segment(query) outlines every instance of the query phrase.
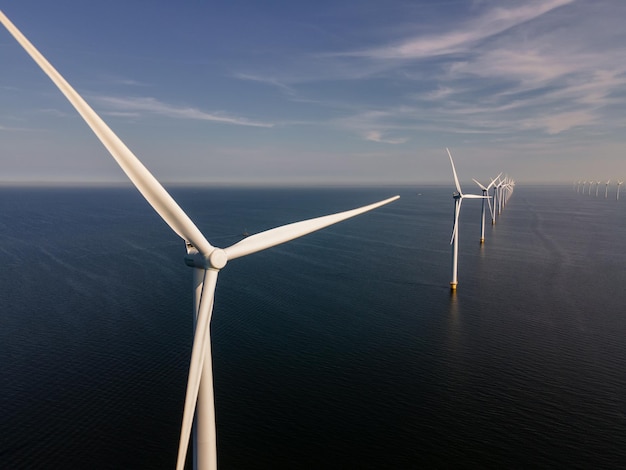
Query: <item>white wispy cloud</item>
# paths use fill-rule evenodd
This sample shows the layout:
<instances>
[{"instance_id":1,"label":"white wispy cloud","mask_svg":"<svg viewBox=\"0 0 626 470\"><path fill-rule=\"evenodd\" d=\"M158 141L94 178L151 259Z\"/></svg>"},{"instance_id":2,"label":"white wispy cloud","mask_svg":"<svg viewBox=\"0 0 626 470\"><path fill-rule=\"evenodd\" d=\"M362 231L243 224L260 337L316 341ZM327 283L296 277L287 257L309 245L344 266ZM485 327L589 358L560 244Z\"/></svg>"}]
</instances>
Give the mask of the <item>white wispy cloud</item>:
<instances>
[{"instance_id":1,"label":"white wispy cloud","mask_svg":"<svg viewBox=\"0 0 626 470\"><path fill-rule=\"evenodd\" d=\"M551 135L558 134L564 131L592 124L596 121L596 117L592 112L582 110L566 112L561 113L547 114L521 120L519 125L523 129L536 129L541 130Z\"/></svg>"},{"instance_id":2,"label":"white wispy cloud","mask_svg":"<svg viewBox=\"0 0 626 470\"><path fill-rule=\"evenodd\" d=\"M518 25L536 18L554 9L573 2L575 0L547 0L527 2L513 8L497 7L489 10L483 15L471 20L452 31L436 35L412 37L391 45L356 51L339 52L335 54L341 56L366 57L377 59L410 59L423 58L459 52L470 48L477 42L504 32Z\"/></svg>"},{"instance_id":3,"label":"white wispy cloud","mask_svg":"<svg viewBox=\"0 0 626 470\"><path fill-rule=\"evenodd\" d=\"M394 145L406 143L408 140L408 138L395 138L397 139L383 137L382 132L373 130L368 132L364 136L366 140L374 142L390 144L394 144Z\"/></svg>"},{"instance_id":4,"label":"white wispy cloud","mask_svg":"<svg viewBox=\"0 0 626 470\"><path fill-rule=\"evenodd\" d=\"M91 98L104 106L110 108L111 112L121 113L135 117L139 117L144 113L165 116L170 118L208 121L243 126L263 127L268 128L273 127L274 123L256 121L241 117L230 116L224 113L210 113L191 107L177 106L168 104L151 97L124 97L102 96L95 96Z\"/></svg>"},{"instance_id":5,"label":"white wispy cloud","mask_svg":"<svg viewBox=\"0 0 626 470\"><path fill-rule=\"evenodd\" d=\"M391 132L415 133L436 131L463 134L487 134L498 135L534 132L540 135L552 136L576 129L595 133L599 126L604 130L620 120L616 110L626 103L626 66L621 58L626 56L626 31L618 27L620 13L626 13L625 5L584 3L567 0L555 0L546 2L518 3L516 7L502 7L500 3L484 2L488 9L477 17L452 26L454 30L443 31L439 36L410 37L391 46L383 46L355 52L340 53L346 61L352 54L359 63L387 63L387 76L402 76L406 90L412 85L418 90L404 93L407 106L398 106L399 95L389 95L395 102L386 107L376 106L376 112L367 112L367 106L342 120L346 127ZM450 56L440 57L434 62L429 58L453 52Z\"/></svg>"},{"instance_id":6,"label":"white wispy cloud","mask_svg":"<svg viewBox=\"0 0 626 470\"><path fill-rule=\"evenodd\" d=\"M291 87L275 78L253 75L242 73L235 73L233 76L238 79L242 80L258 82L275 87L288 94L289 95L295 95L295 90Z\"/></svg>"},{"instance_id":7,"label":"white wispy cloud","mask_svg":"<svg viewBox=\"0 0 626 470\"><path fill-rule=\"evenodd\" d=\"M606 6L579 2L575 0L535 0L514 2L485 1L477 3L467 15L447 18L442 22L441 33L416 35L358 50L335 51L306 56L307 63L299 70L283 70L267 79L261 74L238 74L237 78L262 82L290 93L290 99L317 105L328 110L332 124L358 135L368 141L395 144L407 142L414 134L439 132L501 136L507 133L530 132L551 136L574 129L591 129L608 118L610 107L622 100L626 89L626 67L621 59L626 53L625 35L612 25L599 31L597 25L612 16L619 17L619 7L612 13ZM398 85L392 94L388 92L388 105L381 104L381 94L375 92L376 104L365 96L358 105L338 93L334 99L319 99L311 92L313 83L323 83L326 90L335 80L347 83L392 79ZM307 96L296 96L290 84L307 81ZM408 31L408 26L397 30Z\"/></svg>"},{"instance_id":8,"label":"white wispy cloud","mask_svg":"<svg viewBox=\"0 0 626 470\"><path fill-rule=\"evenodd\" d=\"M372 142L396 145L408 142L410 138L403 136L399 136L400 132L398 123L394 121L400 113L399 110L390 109L382 110L353 109L352 112L341 117L330 120L327 124L335 128L339 128L347 130L360 136L365 140Z\"/></svg>"}]
</instances>

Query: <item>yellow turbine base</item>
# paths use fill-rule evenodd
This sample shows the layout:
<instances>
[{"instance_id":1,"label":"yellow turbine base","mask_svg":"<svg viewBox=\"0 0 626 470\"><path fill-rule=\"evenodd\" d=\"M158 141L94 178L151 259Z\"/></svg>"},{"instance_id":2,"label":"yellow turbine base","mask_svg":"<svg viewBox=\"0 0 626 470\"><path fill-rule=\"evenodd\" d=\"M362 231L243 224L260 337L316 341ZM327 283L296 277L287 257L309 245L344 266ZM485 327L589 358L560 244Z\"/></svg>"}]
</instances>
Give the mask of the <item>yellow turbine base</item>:
<instances>
[{"instance_id":1,"label":"yellow turbine base","mask_svg":"<svg viewBox=\"0 0 626 470\"><path fill-rule=\"evenodd\" d=\"M483 244L485 239L483 238L480 239L480 244Z\"/></svg>"},{"instance_id":2,"label":"yellow turbine base","mask_svg":"<svg viewBox=\"0 0 626 470\"><path fill-rule=\"evenodd\" d=\"M450 289L452 290L456 290L458 282L450 282Z\"/></svg>"}]
</instances>

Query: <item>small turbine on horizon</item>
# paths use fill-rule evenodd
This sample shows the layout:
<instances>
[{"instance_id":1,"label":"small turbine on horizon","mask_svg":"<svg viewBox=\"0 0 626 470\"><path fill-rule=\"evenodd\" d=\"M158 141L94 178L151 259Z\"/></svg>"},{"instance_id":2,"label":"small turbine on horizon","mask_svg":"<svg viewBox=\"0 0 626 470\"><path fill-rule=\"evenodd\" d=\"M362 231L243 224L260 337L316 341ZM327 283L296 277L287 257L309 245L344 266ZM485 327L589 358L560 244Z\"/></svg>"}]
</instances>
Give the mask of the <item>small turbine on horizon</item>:
<instances>
[{"instance_id":1,"label":"small turbine on horizon","mask_svg":"<svg viewBox=\"0 0 626 470\"><path fill-rule=\"evenodd\" d=\"M454 222L451 241L452 249L452 278L450 285L451 290L456 290L458 283L457 277L458 265L458 250L459 228L459 217L462 200L466 198L484 199L490 197L472 194L463 194L460 185L455 168L452 156L448 148L446 148L452 167L455 185L457 190L453 195L455 204L454 211Z\"/></svg>"},{"instance_id":2,"label":"small turbine on horizon","mask_svg":"<svg viewBox=\"0 0 626 470\"><path fill-rule=\"evenodd\" d=\"M605 189L605 199L609 198L608 197L608 188L610 183L610 179L604 184L606 184Z\"/></svg>"},{"instance_id":3,"label":"small turbine on horizon","mask_svg":"<svg viewBox=\"0 0 626 470\"><path fill-rule=\"evenodd\" d=\"M192 425L195 431L195 464L197 468L213 470L217 469L217 452L210 330L215 291L218 274L229 261L273 247L394 201L398 196L352 210L289 224L252 235L224 249L212 246L201 232L165 189L119 138L0 10L0 21L71 103L146 200L164 221L185 243L186 250L185 263L194 269L194 311L196 319L177 461L177 469L182 470L185 465Z\"/></svg>"},{"instance_id":4,"label":"small turbine on horizon","mask_svg":"<svg viewBox=\"0 0 626 470\"><path fill-rule=\"evenodd\" d=\"M619 199L620 186L625 182L623 181L617 181L617 185L616 200L620 200Z\"/></svg>"}]
</instances>

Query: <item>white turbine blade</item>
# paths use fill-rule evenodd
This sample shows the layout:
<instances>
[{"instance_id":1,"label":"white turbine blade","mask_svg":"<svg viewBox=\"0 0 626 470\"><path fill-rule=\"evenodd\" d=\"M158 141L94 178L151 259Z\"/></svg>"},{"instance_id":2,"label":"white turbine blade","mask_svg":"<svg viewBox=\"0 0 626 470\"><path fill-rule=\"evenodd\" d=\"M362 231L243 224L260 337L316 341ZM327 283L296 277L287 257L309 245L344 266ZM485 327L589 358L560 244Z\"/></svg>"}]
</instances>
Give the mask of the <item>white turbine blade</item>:
<instances>
[{"instance_id":1,"label":"white turbine blade","mask_svg":"<svg viewBox=\"0 0 626 470\"><path fill-rule=\"evenodd\" d=\"M482 190L486 191L489 189L483 185L475 179L473 177L472 179Z\"/></svg>"},{"instance_id":2,"label":"white turbine blade","mask_svg":"<svg viewBox=\"0 0 626 470\"><path fill-rule=\"evenodd\" d=\"M214 249L194 224L163 187L136 157L84 100L25 37L0 10L0 21L66 97L75 108L147 201L171 228L182 238L194 245L205 257Z\"/></svg>"},{"instance_id":3,"label":"white turbine blade","mask_svg":"<svg viewBox=\"0 0 626 470\"><path fill-rule=\"evenodd\" d=\"M211 347L210 342L210 320L213 308L215 288L218 274L217 270L209 269L205 271L199 308L196 323L187 385L177 462L177 470L183 470L185 463L195 412L206 350Z\"/></svg>"},{"instance_id":4,"label":"white turbine blade","mask_svg":"<svg viewBox=\"0 0 626 470\"><path fill-rule=\"evenodd\" d=\"M456 187L458 193L462 195L463 194L460 187L459 181L457 175L452 157L450 152L448 148L446 148L446 150L449 156L453 171L454 179Z\"/></svg>"},{"instance_id":5,"label":"white turbine blade","mask_svg":"<svg viewBox=\"0 0 626 470\"><path fill-rule=\"evenodd\" d=\"M487 200L491 217L493 221L493 211L492 206L490 201L491 199L491 197L488 197Z\"/></svg>"},{"instance_id":6,"label":"white turbine blade","mask_svg":"<svg viewBox=\"0 0 626 470\"><path fill-rule=\"evenodd\" d=\"M452 244L453 243L457 233L458 227L459 217L462 200L462 198L459 198L457 204L455 204L455 214L454 223L450 244Z\"/></svg>"},{"instance_id":7,"label":"white turbine blade","mask_svg":"<svg viewBox=\"0 0 626 470\"><path fill-rule=\"evenodd\" d=\"M502 174L502 172L499 174L493 179L487 187L487 189L489 189L496 183Z\"/></svg>"},{"instance_id":8,"label":"white turbine blade","mask_svg":"<svg viewBox=\"0 0 626 470\"><path fill-rule=\"evenodd\" d=\"M298 222L293 223L275 228L250 236L231 246L224 249L228 259L230 260L266 249L300 237L355 216L387 204L398 199L401 196L396 196L373 204L351 210Z\"/></svg>"},{"instance_id":9,"label":"white turbine blade","mask_svg":"<svg viewBox=\"0 0 626 470\"><path fill-rule=\"evenodd\" d=\"M455 217L455 220L451 237L450 243L451 245L454 241L455 236L456 234L457 224L457 220Z\"/></svg>"},{"instance_id":10,"label":"white turbine blade","mask_svg":"<svg viewBox=\"0 0 626 470\"><path fill-rule=\"evenodd\" d=\"M486 196L471 194L464 194L463 193L462 198L468 198L485 199L492 197L490 196Z\"/></svg>"}]
</instances>

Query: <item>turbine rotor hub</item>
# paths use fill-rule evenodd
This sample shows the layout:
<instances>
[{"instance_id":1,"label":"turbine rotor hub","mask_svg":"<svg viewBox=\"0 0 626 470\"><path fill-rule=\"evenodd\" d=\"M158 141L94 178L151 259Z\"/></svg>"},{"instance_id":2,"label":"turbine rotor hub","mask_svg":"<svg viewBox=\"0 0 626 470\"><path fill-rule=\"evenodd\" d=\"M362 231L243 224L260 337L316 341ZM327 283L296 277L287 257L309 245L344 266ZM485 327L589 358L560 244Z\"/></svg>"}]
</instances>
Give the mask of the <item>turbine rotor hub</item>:
<instances>
[{"instance_id":1,"label":"turbine rotor hub","mask_svg":"<svg viewBox=\"0 0 626 470\"><path fill-rule=\"evenodd\" d=\"M185 257L185 263L190 267L201 269L215 269L220 270L227 264L228 258L226 253L223 249L215 248L206 258L193 247L188 247L188 253Z\"/></svg>"},{"instance_id":2,"label":"turbine rotor hub","mask_svg":"<svg viewBox=\"0 0 626 470\"><path fill-rule=\"evenodd\" d=\"M211 267L217 269L221 269L227 264L228 258L226 252L221 249L217 248L212 251L208 258Z\"/></svg>"}]
</instances>

